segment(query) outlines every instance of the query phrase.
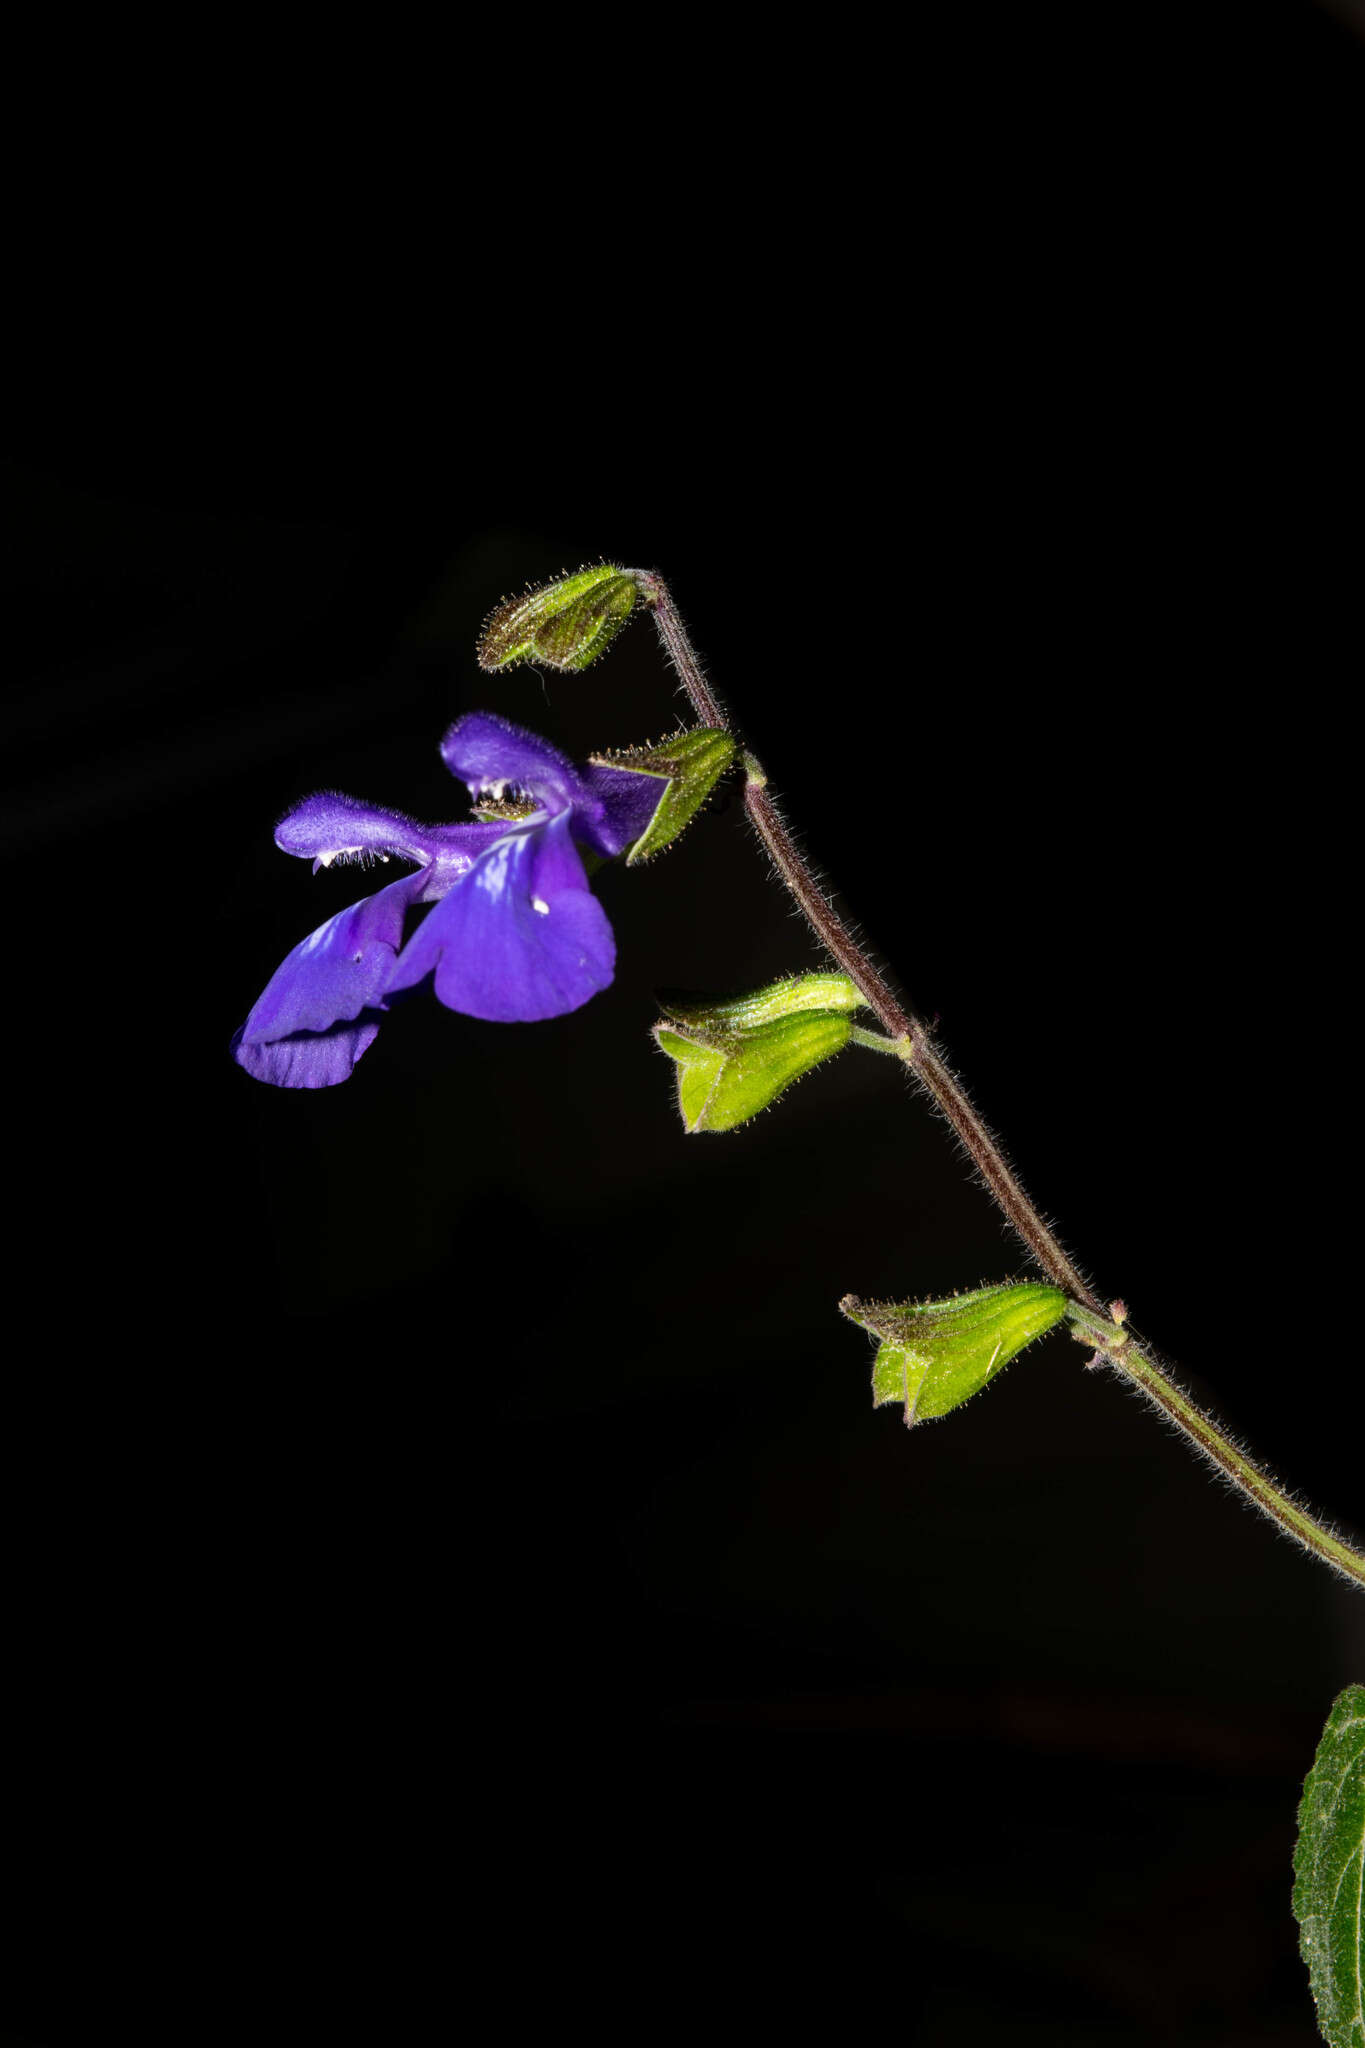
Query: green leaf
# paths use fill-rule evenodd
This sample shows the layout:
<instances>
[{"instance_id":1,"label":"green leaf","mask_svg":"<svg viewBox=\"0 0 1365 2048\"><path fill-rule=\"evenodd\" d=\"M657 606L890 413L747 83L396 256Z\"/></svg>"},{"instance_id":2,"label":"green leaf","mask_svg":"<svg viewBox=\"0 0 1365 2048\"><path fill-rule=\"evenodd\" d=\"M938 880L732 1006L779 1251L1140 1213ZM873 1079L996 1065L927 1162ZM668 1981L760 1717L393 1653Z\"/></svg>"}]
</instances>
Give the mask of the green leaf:
<instances>
[{"instance_id":1,"label":"green leaf","mask_svg":"<svg viewBox=\"0 0 1365 2048\"><path fill-rule=\"evenodd\" d=\"M688 1132L731 1130L771 1104L793 1082L847 1045L851 1028L847 1015L805 1012L746 1030L721 1034L656 1025L654 1035L661 1048L678 1063L679 1105Z\"/></svg>"},{"instance_id":2,"label":"green leaf","mask_svg":"<svg viewBox=\"0 0 1365 2048\"><path fill-rule=\"evenodd\" d=\"M664 782L659 802L648 826L631 848L625 861L628 866L654 857L682 833L703 805L718 780L735 756L736 746L730 734L718 728L702 727L678 733L657 745L597 753L589 758L597 765L656 776Z\"/></svg>"},{"instance_id":3,"label":"green leaf","mask_svg":"<svg viewBox=\"0 0 1365 2048\"><path fill-rule=\"evenodd\" d=\"M640 596L634 575L611 564L597 564L503 602L485 621L477 651L479 665L489 671L527 661L564 671L579 672L600 656L628 621Z\"/></svg>"},{"instance_id":4,"label":"green leaf","mask_svg":"<svg viewBox=\"0 0 1365 2048\"><path fill-rule=\"evenodd\" d=\"M1035 1281L994 1285L946 1300L915 1304L865 1303L850 1294L839 1305L844 1314L881 1338L873 1369L874 1407L892 1402L902 1404L907 1426L946 1414L977 1393L1029 1344L1063 1319L1067 1298L1061 1289Z\"/></svg>"},{"instance_id":5,"label":"green leaf","mask_svg":"<svg viewBox=\"0 0 1365 2048\"><path fill-rule=\"evenodd\" d=\"M1365 1685L1352 1685L1339 1695L1332 1708L1299 1807L1293 1909L1300 1926L1300 1949L1309 1971L1320 2031L1331 2048L1365 2048L1365 1916L1362 1912L1362 1883L1365 1876Z\"/></svg>"}]
</instances>

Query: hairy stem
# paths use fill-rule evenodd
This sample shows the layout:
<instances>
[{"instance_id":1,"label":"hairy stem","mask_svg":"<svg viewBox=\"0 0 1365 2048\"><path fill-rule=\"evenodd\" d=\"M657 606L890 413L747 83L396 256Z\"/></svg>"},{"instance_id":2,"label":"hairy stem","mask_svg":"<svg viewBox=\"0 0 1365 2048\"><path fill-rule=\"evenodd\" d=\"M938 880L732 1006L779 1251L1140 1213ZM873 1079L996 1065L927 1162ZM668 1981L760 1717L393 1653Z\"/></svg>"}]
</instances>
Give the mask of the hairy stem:
<instances>
[{"instance_id":1,"label":"hairy stem","mask_svg":"<svg viewBox=\"0 0 1365 2048\"><path fill-rule=\"evenodd\" d=\"M1130 1333L1072 1303L1068 1311L1076 1340L1095 1345L1094 1366L1107 1365L1127 1378L1174 1423L1197 1450L1224 1473L1245 1496L1300 1545L1355 1582L1365 1585L1365 1557L1316 1520L1228 1437Z\"/></svg>"},{"instance_id":2,"label":"hairy stem","mask_svg":"<svg viewBox=\"0 0 1365 2048\"><path fill-rule=\"evenodd\" d=\"M766 778L754 757L745 752L745 805L752 824L815 934L859 990L889 1035L904 1044L900 1056L956 1133L992 1195L1036 1262L1056 1284L1098 1313L1103 1306L1044 1223L964 1089L943 1060L923 1022L895 996L826 893L785 824L767 788ZM635 572L637 584L653 613L662 643L699 720L733 733L734 729L708 683L665 583L655 572Z\"/></svg>"},{"instance_id":3,"label":"hairy stem","mask_svg":"<svg viewBox=\"0 0 1365 2048\"><path fill-rule=\"evenodd\" d=\"M935 1103L960 1140L994 1200L1041 1269L1071 1297L1072 1332L1096 1347L1095 1364L1106 1363L1127 1377L1257 1507L1298 1543L1348 1578L1365 1586L1365 1556L1336 1536L1298 1505L1205 1414L1124 1328L1104 1316L1102 1304L1054 1238L919 1017L894 994L831 900L781 817L757 759L745 751L745 810L777 869L817 937L857 987L888 1035L887 1041L854 1027L857 1041L897 1055ZM734 726L709 686L666 585L656 572L634 572L641 594L652 611L660 638L699 721L734 734Z\"/></svg>"}]
</instances>

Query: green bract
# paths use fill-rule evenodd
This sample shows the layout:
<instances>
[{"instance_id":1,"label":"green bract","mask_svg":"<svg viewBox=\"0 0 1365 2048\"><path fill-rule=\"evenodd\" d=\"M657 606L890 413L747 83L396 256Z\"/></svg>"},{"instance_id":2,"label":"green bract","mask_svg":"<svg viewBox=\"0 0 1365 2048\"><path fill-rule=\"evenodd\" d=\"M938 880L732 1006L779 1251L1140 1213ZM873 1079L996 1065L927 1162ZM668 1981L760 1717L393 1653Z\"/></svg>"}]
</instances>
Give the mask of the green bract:
<instances>
[{"instance_id":1,"label":"green bract","mask_svg":"<svg viewBox=\"0 0 1365 2048\"><path fill-rule=\"evenodd\" d=\"M627 866L653 857L679 836L703 805L717 781L736 755L735 742L728 733L717 728L701 727L675 734L657 744L595 754L590 759L597 765L655 776L662 780L659 804L647 828L627 853Z\"/></svg>"},{"instance_id":2,"label":"green bract","mask_svg":"<svg viewBox=\"0 0 1365 2048\"><path fill-rule=\"evenodd\" d=\"M798 1014L746 1029L727 1032L660 1024L653 1031L659 1046L678 1063L679 1105L688 1132L730 1130L766 1108L796 1079L843 1048L852 1030L847 1015L818 1012Z\"/></svg>"},{"instance_id":3,"label":"green bract","mask_svg":"<svg viewBox=\"0 0 1365 2048\"><path fill-rule=\"evenodd\" d=\"M476 652L481 668L494 671L523 660L566 671L581 671L605 651L632 614L639 595L634 577L611 564L598 564L504 602L486 620Z\"/></svg>"},{"instance_id":4,"label":"green bract","mask_svg":"<svg viewBox=\"0 0 1365 2048\"><path fill-rule=\"evenodd\" d=\"M1362 1880L1365 1875L1365 1685L1351 1685L1335 1700L1306 1783L1298 1815L1299 1835L1295 1858L1294 1913L1300 1924L1300 1948L1309 1972L1321 2032L1332 2048L1365 2048L1365 1920L1361 1912Z\"/></svg>"},{"instance_id":5,"label":"green bract","mask_svg":"<svg viewBox=\"0 0 1365 2048\"><path fill-rule=\"evenodd\" d=\"M1068 1299L1060 1289L1043 1283L1021 1282L992 1286L946 1300L916 1304L865 1303L850 1294L839 1304L844 1314L881 1338L873 1369L874 1405L901 1402L907 1426L949 1413L979 1391L1030 1343L1062 1320Z\"/></svg>"}]
</instances>

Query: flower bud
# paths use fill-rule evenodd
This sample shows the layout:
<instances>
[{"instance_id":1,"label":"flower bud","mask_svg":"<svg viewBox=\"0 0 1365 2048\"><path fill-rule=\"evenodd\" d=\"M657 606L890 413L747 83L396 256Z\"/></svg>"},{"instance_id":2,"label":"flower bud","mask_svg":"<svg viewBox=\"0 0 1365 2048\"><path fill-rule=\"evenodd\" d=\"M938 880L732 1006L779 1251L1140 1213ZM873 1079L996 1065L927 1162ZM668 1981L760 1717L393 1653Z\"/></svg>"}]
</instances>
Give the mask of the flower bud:
<instances>
[{"instance_id":1,"label":"flower bud","mask_svg":"<svg viewBox=\"0 0 1365 2048\"><path fill-rule=\"evenodd\" d=\"M631 847L625 864L629 865L652 858L678 837L701 808L736 753L734 738L719 728L702 727L677 733L655 746L635 747L592 755L594 765L658 777L661 783L659 803L648 826Z\"/></svg>"},{"instance_id":2,"label":"flower bud","mask_svg":"<svg viewBox=\"0 0 1365 2048\"><path fill-rule=\"evenodd\" d=\"M679 1107L688 1132L731 1130L770 1105L793 1082L847 1044L852 1026L847 1015L827 1012L810 1012L781 1017L763 1024L726 1032L661 1023L653 1030L657 1043L678 1065Z\"/></svg>"},{"instance_id":3,"label":"flower bud","mask_svg":"<svg viewBox=\"0 0 1365 2048\"><path fill-rule=\"evenodd\" d=\"M1063 1319L1068 1299L1058 1287L1037 1282L997 1284L943 1301L914 1304L865 1303L850 1294L840 1302L841 1312L882 1339L873 1363L874 1405L902 1402L907 1426L948 1413L975 1394L1029 1344Z\"/></svg>"},{"instance_id":4,"label":"flower bud","mask_svg":"<svg viewBox=\"0 0 1365 2048\"><path fill-rule=\"evenodd\" d=\"M478 664L485 670L497 670L525 660L563 671L581 671L604 652L628 620L637 602L638 590L634 575L609 564L598 564L504 602L486 619L477 651Z\"/></svg>"}]
</instances>

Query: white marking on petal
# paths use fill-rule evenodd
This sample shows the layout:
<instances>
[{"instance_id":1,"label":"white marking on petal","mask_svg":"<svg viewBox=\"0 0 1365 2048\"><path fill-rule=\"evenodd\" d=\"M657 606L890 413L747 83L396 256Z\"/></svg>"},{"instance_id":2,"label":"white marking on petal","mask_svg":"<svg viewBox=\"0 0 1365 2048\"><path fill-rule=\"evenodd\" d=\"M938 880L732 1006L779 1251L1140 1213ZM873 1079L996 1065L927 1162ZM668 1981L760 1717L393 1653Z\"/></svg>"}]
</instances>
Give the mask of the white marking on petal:
<instances>
[{"instance_id":1,"label":"white marking on petal","mask_svg":"<svg viewBox=\"0 0 1365 2048\"><path fill-rule=\"evenodd\" d=\"M298 949L301 957L308 955L327 942L344 913L338 912L304 940Z\"/></svg>"},{"instance_id":2,"label":"white marking on petal","mask_svg":"<svg viewBox=\"0 0 1365 2048\"><path fill-rule=\"evenodd\" d=\"M477 886L487 892L496 901L505 893L508 879L508 867L512 849L511 842L505 841L494 846L479 865L477 872Z\"/></svg>"},{"instance_id":3,"label":"white marking on petal","mask_svg":"<svg viewBox=\"0 0 1365 2048\"><path fill-rule=\"evenodd\" d=\"M549 915L550 906L547 902L537 897L532 897L532 907L535 912L541 915Z\"/></svg>"}]
</instances>

